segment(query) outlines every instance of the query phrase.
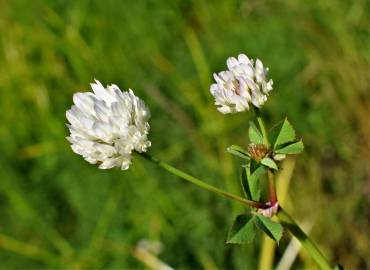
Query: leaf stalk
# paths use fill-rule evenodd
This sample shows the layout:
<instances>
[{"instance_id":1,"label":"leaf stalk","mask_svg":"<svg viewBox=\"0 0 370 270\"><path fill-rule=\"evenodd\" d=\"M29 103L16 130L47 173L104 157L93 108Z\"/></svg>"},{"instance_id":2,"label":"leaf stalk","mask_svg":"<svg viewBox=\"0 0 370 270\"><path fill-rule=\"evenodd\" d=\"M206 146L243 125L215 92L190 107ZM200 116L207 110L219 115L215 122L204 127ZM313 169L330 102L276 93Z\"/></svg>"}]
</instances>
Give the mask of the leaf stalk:
<instances>
[{"instance_id":1,"label":"leaf stalk","mask_svg":"<svg viewBox=\"0 0 370 270\"><path fill-rule=\"evenodd\" d=\"M181 178L182 179L192 183L199 187L217 194L224 197L238 202L244 205L251 207L264 209L269 207L264 203L248 200L220 189L209 184L174 167L166 163L154 158L147 154L143 153L139 153L135 152L135 154L155 164L169 172Z\"/></svg>"},{"instance_id":2,"label":"leaf stalk","mask_svg":"<svg viewBox=\"0 0 370 270\"><path fill-rule=\"evenodd\" d=\"M311 256L317 264L322 270L331 270L332 268L329 262L317 246L304 232L298 225L294 220L284 209L280 207L277 215L282 225L290 231L292 235L296 237L305 249L309 252Z\"/></svg>"}]
</instances>

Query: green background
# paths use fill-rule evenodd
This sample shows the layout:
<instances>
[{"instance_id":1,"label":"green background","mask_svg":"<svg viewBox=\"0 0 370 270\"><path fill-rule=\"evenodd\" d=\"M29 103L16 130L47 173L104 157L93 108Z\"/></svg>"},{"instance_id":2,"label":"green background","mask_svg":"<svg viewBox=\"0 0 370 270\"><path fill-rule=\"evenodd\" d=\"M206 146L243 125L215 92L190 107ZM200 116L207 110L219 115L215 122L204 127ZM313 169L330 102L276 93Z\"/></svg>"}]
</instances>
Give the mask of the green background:
<instances>
[{"instance_id":1,"label":"green background","mask_svg":"<svg viewBox=\"0 0 370 270\"><path fill-rule=\"evenodd\" d=\"M286 206L297 220L312 226L311 235L331 260L339 262L350 269L364 269L369 267L370 203L370 1L300 1L296 0L252 1L182 1L178 0L134 1L12 1L2 0L0 6L0 269L22 268L109 269L147 268L134 248L140 240L160 241L164 247L158 258L176 269L253 269L257 268L261 245L260 234L250 246L225 245L226 237L234 216L244 211L240 206L182 181L144 161L136 160L128 171L100 170L72 152L65 138L68 134L65 112L72 104L72 93L89 90L89 84L95 78L106 84L117 83L123 91L131 87L147 104L152 111L150 139L152 143L149 153L233 193L240 194L238 160L225 152L226 146L233 144L247 146L247 127L253 113L222 115L216 109L209 91L213 73L225 69L226 58L242 52L253 58L259 57L270 70L270 76L274 81L274 89L262 111L269 127L287 115L306 145L304 154L298 156L287 199ZM302 251L293 268L313 268L312 260ZM286 233L275 255L276 266L290 240Z\"/></svg>"}]
</instances>

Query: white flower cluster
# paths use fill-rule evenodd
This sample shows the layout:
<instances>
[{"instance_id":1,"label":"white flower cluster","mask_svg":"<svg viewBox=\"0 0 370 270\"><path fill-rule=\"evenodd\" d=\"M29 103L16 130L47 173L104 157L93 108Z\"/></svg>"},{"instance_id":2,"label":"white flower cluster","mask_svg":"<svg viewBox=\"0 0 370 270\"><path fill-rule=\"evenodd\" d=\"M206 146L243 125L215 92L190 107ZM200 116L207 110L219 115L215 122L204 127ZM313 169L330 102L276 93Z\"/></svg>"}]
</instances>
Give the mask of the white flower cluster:
<instances>
[{"instance_id":1,"label":"white flower cluster","mask_svg":"<svg viewBox=\"0 0 370 270\"><path fill-rule=\"evenodd\" d=\"M213 75L216 83L211 85L210 90L215 99L215 105L217 105L220 112L224 114L231 113L241 112L245 110L249 110L249 103L253 104L255 107L259 108L266 102L268 94L272 89L273 81L267 79L268 68L264 67L261 61L258 58L254 64L254 59L250 59L244 54L240 54L237 60L234 56L227 59L227 64L228 70Z\"/></svg>"},{"instance_id":2,"label":"white flower cluster","mask_svg":"<svg viewBox=\"0 0 370 270\"><path fill-rule=\"evenodd\" d=\"M128 169L131 162L131 157L132 151L145 152L151 144L147 137L149 130L148 120L150 117L150 112L142 100L135 96L131 89L127 92L123 92L115 85L111 85L104 88L100 81L95 80L91 85L93 92L77 93L73 96L74 105L66 112L66 116L70 124L67 124L71 134L67 138L71 144L72 150L83 157L88 162L94 164L99 164L99 168L104 169L108 169L114 167L119 167L123 170Z\"/></svg>"}]
</instances>

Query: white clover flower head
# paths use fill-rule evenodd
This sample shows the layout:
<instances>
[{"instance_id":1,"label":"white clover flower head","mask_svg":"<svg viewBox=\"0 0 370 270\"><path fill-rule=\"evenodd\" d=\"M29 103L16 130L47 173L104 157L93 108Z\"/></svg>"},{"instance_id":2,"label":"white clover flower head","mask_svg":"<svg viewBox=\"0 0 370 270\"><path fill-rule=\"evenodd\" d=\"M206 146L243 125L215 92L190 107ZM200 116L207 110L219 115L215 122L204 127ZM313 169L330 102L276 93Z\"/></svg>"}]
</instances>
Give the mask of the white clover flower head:
<instances>
[{"instance_id":1,"label":"white clover flower head","mask_svg":"<svg viewBox=\"0 0 370 270\"><path fill-rule=\"evenodd\" d=\"M267 79L268 68L264 67L261 61L258 58L254 64L254 59L250 59L244 54L240 54L237 59L234 57L229 57L227 60L227 64L228 70L213 75L216 82L210 86L210 91L215 99L215 104L220 112L224 114L231 113L241 112L249 109L249 105L251 104L256 107L259 108L266 102L268 94L273 88L273 81Z\"/></svg>"},{"instance_id":2,"label":"white clover flower head","mask_svg":"<svg viewBox=\"0 0 370 270\"><path fill-rule=\"evenodd\" d=\"M132 90L122 92L117 85L112 84L105 88L99 81L95 80L91 85L93 92L76 93L73 97L74 105L66 112L66 116L69 122L67 125L70 131L70 136L66 138L71 143L71 147L74 152L82 156L87 161L92 164L99 164L99 168L104 169L119 167L124 171L130 167L132 151L145 152L152 145L147 137L150 127L148 123L150 116L150 112L143 101L139 98L135 96Z\"/></svg>"}]
</instances>

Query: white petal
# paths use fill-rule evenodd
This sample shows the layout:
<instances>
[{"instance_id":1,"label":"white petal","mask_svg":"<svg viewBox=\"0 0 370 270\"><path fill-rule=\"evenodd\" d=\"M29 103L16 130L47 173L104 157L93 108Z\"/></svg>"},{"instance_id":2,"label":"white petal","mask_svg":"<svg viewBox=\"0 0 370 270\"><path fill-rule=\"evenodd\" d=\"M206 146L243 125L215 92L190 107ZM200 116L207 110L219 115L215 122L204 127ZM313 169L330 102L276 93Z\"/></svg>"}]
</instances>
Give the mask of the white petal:
<instances>
[{"instance_id":1,"label":"white petal","mask_svg":"<svg viewBox=\"0 0 370 270\"><path fill-rule=\"evenodd\" d=\"M219 83L223 83L223 80L217 75L219 74L214 73L213 76L216 82Z\"/></svg>"},{"instance_id":2,"label":"white petal","mask_svg":"<svg viewBox=\"0 0 370 270\"><path fill-rule=\"evenodd\" d=\"M97 97L98 98L102 100L104 100L107 94L105 89L103 85L99 82L101 81L95 80L95 83L91 83L91 87L93 91Z\"/></svg>"},{"instance_id":3,"label":"white petal","mask_svg":"<svg viewBox=\"0 0 370 270\"><path fill-rule=\"evenodd\" d=\"M240 63L251 64L251 63L248 57L244 54L239 54L238 57L238 59Z\"/></svg>"},{"instance_id":4,"label":"white petal","mask_svg":"<svg viewBox=\"0 0 370 270\"><path fill-rule=\"evenodd\" d=\"M230 70L231 69L235 66L239 64L238 60L234 57L229 57L227 60L227 66Z\"/></svg>"},{"instance_id":5,"label":"white petal","mask_svg":"<svg viewBox=\"0 0 370 270\"><path fill-rule=\"evenodd\" d=\"M86 113L91 113L93 109L94 103L93 94L91 93L77 93L73 95L73 101L74 103L80 110L85 112Z\"/></svg>"},{"instance_id":6,"label":"white petal","mask_svg":"<svg viewBox=\"0 0 370 270\"><path fill-rule=\"evenodd\" d=\"M262 74L263 72L264 74L264 70L263 65L261 61L262 60L257 59L255 64L257 72Z\"/></svg>"},{"instance_id":7,"label":"white petal","mask_svg":"<svg viewBox=\"0 0 370 270\"><path fill-rule=\"evenodd\" d=\"M104 162L99 165L99 168L102 169L109 169L115 167L120 166L120 159L122 158L118 157L116 158L111 158L104 160Z\"/></svg>"}]
</instances>

